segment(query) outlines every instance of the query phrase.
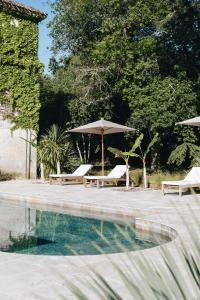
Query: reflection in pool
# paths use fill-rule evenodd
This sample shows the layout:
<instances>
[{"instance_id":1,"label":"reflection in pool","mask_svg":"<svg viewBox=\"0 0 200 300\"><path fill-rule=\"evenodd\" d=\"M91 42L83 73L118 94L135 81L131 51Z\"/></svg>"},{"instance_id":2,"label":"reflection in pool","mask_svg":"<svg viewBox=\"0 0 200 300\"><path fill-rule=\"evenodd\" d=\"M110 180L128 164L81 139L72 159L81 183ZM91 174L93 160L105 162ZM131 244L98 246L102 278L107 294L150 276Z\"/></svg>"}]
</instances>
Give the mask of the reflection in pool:
<instances>
[{"instance_id":1,"label":"reflection in pool","mask_svg":"<svg viewBox=\"0 0 200 300\"><path fill-rule=\"evenodd\" d=\"M136 238L134 227L129 225L117 224L109 221L105 221L97 219L70 215L64 213L49 211L42 211L34 208L30 208L19 206L10 206L0 201L0 250L6 252L11 252L24 254L41 255L91 255L100 254L100 250L105 253L113 253L122 252L123 247L130 251L140 250L158 245L149 241L140 240Z\"/></svg>"}]
</instances>

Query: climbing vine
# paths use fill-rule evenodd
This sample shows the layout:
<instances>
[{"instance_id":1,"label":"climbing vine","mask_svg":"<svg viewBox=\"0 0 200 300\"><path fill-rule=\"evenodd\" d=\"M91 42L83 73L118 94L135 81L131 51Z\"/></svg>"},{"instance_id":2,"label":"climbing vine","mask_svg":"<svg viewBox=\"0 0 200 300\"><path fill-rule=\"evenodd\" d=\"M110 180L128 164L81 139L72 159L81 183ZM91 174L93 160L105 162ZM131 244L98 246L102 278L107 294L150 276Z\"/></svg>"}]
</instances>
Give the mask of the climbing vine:
<instances>
[{"instance_id":1,"label":"climbing vine","mask_svg":"<svg viewBox=\"0 0 200 300\"><path fill-rule=\"evenodd\" d=\"M38 46L38 28L37 23L25 18L24 19L17 16L8 14L2 11L0 13L0 95L0 102L1 106L5 105L9 106L9 113L5 116L10 118L14 124L14 128L30 128L38 131L38 127L40 104L39 97L40 91L39 82L39 78L43 68L42 64L39 61L37 56Z\"/></svg>"}]
</instances>

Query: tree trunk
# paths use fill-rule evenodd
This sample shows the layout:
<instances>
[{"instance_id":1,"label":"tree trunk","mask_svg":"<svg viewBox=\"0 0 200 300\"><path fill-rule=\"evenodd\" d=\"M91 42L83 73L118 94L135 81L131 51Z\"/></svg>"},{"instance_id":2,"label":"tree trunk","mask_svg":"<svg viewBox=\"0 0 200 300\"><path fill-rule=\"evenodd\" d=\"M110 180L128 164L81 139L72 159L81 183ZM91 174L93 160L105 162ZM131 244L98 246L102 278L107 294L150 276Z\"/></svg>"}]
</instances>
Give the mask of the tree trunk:
<instances>
[{"instance_id":1,"label":"tree trunk","mask_svg":"<svg viewBox=\"0 0 200 300\"><path fill-rule=\"evenodd\" d=\"M89 162L90 161L90 157L91 145L91 135L89 135L88 144L88 150L87 161Z\"/></svg>"},{"instance_id":2,"label":"tree trunk","mask_svg":"<svg viewBox=\"0 0 200 300\"><path fill-rule=\"evenodd\" d=\"M61 172L60 161L57 161L57 174L61 174Z\"/></svg>"},{"instance_id":3,"label":"tree trunk","mask_svg":"<svg viewBox=\"0 0 200 300\"><path fill-rule=\"evenodd\" d=\"M76 141L76 145L79 155L81 163L83 163L83 159L81 151L79 146L78 141Z\"/></svg>"},{"instance_id":4,"label":"tree trunk","mask_svg":"<svg viewBox=\"0 0 200 300\"><path fill-rule=\"evenodd\" d=\"M154 155L151 162L151 170L155 170L157 166L158 153L154 153Z\"/></svg>"},{"instance_id":5,"label":"tree trunk","mask_svg":"<svg viewBox=\"0 0 200 300\"><path fill-rule=\"evenodd\" d=\"M83 147L84 159L84 163L88 162L87 161L86 148L85 138L83 134L82 135Z\"/></svg>"},{"instance_id":6,"label":"tree trunk","mask_svg":"<svg viewBox=\"0 0 200 300\"><path fill-rule=\"evenodd\" d=\"M45 181L44 170L44 165L41 161L40 166L40 172L41 172L40 176L41 182L44 182Z\"/></svg>"},{"instance_id":7,"label":"tree trunk","mask_svg":"<svg viewBox=\"0 0 200 300\"><path fill-rule=\"evenodd\" d=\"M128 191L129 187L129 166L127 161L126 163L126 188Z\"/></svg>"},{"instance_id":8,"label":"tree trunk","mask_svg":"<svg viewBox=\"0 0 200 300\"><path fill-rule=\"evenodd\" d=\"M143 174L144 188L145 188L149 187L147 185L147 177L146 168L146 164L144 160L143 162Z\"/></svg>"}]
</instances>

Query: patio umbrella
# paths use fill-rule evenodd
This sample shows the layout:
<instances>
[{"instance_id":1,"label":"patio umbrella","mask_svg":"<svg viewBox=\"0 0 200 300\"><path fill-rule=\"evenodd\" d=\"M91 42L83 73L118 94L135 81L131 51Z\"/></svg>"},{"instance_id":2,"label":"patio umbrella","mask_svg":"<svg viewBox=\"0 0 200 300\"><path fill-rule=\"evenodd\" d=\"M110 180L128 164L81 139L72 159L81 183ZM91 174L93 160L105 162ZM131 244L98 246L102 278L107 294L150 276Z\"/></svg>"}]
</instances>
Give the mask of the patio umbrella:
<instances>
[{"instance_id":1,"label":"patio umbrella","mask_svg":"<svg viewBox=\"0 0 200 300\"><path fill-rule=\"evenodd\" d=\"M101 119L95 122L82 126L76 128L68 131L69 132L81 133L85 133L96 134L101 135L102 159L102 175L104 175L104 135L116 133L126 132L135 130L135 129L125 126L119 124L104 120L102 117Z\"/></svg>"},{"instance_id":2,"label":"patio umbrella","mask_svg":"<svg viewBox=\"0 0 200 300\"><path fill-rule=\"evenodd\" d=\"M189 119L176 123L176 125L189 125L196 126L200 126L200 116L199 116L197 117L196 117Z\"/></svg>"}]
</instances>

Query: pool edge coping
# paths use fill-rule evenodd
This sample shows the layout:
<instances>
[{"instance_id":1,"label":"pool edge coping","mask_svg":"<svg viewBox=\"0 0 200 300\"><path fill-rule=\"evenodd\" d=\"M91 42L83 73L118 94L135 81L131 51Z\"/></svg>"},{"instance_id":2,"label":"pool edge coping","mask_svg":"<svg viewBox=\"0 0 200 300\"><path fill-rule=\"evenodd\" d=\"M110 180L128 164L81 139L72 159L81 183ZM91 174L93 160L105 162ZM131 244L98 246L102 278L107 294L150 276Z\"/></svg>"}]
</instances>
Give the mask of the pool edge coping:
<instances>
[{"instance_id":1,"label":"pool edge coping","mask_svg":"<svg viewBox=\"0 0 200 300\"><path fill-rule=\"evenodd\" d=\"M151 251L153 249L160 248L161 246L166 246L176 241L179 237L177 230L172 227L162 223L146 219L142 217L138 217L134 215L134 211L129 211L124 209L122 210L113 209L109 207L103 209L95 204L95 208L92 204L66 203L62 199L60 203L56 203L48 200L44 197L24 195L20 195L15 193L0 193L0 200L9 201L13 203L28 204L44 206L48 207L70 209L74 212L93 213L98 213L100 217L102 214L107 216L124 218L129 217L134 217L134 222L136 229L144 234L157 234L161 239L163 244L150 248L145 249L141 250L131 251L128 252L136 254L138 253ZM114 255L125 254L122 252L118 252L120 253L104 254L103 255ZM12 253L14 255L24 255L20 254ZM98 254L94 256L101 256L103 254ZM85 257L91 255L82 255ZM73 256L66 256L69 257L75 257Z\"/></svg>"}]
</instances>

